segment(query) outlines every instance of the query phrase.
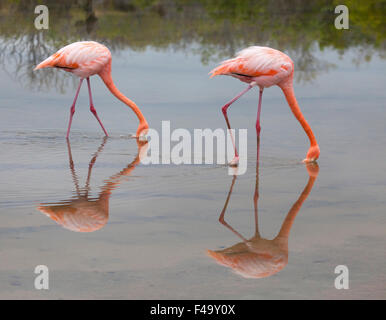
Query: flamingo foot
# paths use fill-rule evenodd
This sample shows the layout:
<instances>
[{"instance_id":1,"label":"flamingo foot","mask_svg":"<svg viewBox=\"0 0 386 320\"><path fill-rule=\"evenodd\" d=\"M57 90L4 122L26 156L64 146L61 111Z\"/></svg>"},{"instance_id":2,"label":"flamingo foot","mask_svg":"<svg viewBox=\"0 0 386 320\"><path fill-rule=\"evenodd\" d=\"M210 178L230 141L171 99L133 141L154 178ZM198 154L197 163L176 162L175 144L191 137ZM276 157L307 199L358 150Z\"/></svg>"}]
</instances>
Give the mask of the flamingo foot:
<instances>
[{"instance_id":1,"label":"flamingo foot","mask_svg":"<svg viewBox=\"0 0 386 320\"><path fill-rule=\"evenodd\" d=\"M136 134L136 137L139 138L144 136L148 133L149 127L146 121L142 122L141 122L138 127Z\"/></svg>"},{"instance_id":2,"label":"flamingo foot","mask_svg":"<svg viewBox=\"0 0 386 320\"><path fill-rule=\"evenodd\" d=\"M228 165L231 167L237 167L239 163L239 158L240 157L236 156L231 160L233 161L230 161Z\"/></svg>"}]
</instances>

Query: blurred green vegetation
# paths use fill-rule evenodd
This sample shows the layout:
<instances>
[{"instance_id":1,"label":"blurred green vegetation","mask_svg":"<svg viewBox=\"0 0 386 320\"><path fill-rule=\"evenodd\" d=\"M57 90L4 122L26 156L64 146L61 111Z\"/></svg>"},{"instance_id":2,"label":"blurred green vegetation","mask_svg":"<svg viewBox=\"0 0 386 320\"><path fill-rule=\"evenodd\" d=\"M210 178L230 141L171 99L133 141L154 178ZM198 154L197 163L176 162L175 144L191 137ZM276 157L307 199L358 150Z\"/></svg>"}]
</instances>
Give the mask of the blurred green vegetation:
<instances>
[{"instance_id":1,"label":"blurred green vegetation","mask_svg":"<svg viewBox=\"0 0 386 320\"><path fill-rule=\"evenodd\" d=\"M251 45L267 45L286 52L292 57L298 70L297 79L307 81L313 78L321 71L326 71L334 65L319 60L314 53L317 49L333 48L343 55L347 49L355 48L355 64L370 60L374 53L385 58L386 0L375 1L335 0L274 0L86 0L46 1L22 0L1 0L0 5L0 58L3 65L7 65L7 59L13 59L19 69L10 73L15 72L16 77L27 76L31 83L38 83L31 67L63 45L80 40L94 40L104 43L112 50L119 50L129 48L135 51L142 51L150 47L156 50L184 50L200 56L203 63L218 62L235 54L239 49ZM34 7L39 4L48 5L50 22L48 30L36 30L34 26ZM346 30L337 30L334 25L335 16L334 9L338 4L346 4L350 11L350 28ZM38 79L45 85L49 85L52 80Z\"/></svg>"}]
</instances>

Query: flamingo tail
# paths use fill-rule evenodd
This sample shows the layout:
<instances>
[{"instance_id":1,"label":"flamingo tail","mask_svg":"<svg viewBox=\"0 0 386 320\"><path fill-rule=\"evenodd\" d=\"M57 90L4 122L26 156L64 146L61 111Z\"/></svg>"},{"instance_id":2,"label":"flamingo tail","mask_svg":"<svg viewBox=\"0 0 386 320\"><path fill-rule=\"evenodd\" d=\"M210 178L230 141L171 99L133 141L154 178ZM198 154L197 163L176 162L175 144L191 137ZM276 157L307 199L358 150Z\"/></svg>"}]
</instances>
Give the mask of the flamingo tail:
<instances>
[{"instance_id":1,"label":"flamingo tail","mask_svg":"<svg viewBox=\"0 0 386 320\"><path fill-rule=\"evenodd\" d=\"M34 71L40 69L49 67L53 67L55 65L55 61L51 55L50 57L49 57L37 65L34 69Z\"/></svg>"},{"instance_id":2,"label":"flamingo tail","mask_svg":"<svg viewBox=\"0 0 386 320\"><path fill-rule=\"evenodd\" d=\"M209 73L211 78L218 75L225 75L229 73L230 71L230 64L228 63L224 63L219 66L215 68Z\"/></svg>"}]
</instances>

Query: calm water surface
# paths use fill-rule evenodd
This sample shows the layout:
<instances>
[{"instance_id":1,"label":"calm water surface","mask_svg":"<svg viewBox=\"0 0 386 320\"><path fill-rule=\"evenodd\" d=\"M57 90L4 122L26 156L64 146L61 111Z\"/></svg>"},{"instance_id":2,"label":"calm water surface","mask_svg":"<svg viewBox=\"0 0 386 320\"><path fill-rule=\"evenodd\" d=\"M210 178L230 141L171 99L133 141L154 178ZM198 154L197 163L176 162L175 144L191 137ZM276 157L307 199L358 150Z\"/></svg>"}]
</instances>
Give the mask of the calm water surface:
<instances>
[{"instance_id":1,"label":"calm water surface","mask_svg":"<svg viewBox=\"0 0 386 320\"><path fill-rule=\"evenodd\" d=\"M28 298L228 299L309 299L386 298L385 251L386 165L385 61L376 54L367 62L357 63L358 48L349 48L342 53L332 48L320 50L315 46L311 53L323 65L311 81L299 81L294 84L299 103L319 142L321 150L318 166L308 167L301 163L307 151L306 136L291 113L279 88L266 89L263 98L260 155L257 169L257 143L254 128L258 91L252 90L231 108L229 114L233 128L248 128L248 168L246 174L234 178L223 165L142 165L136 156L144 147L128 136L136 130L137 121L132 113L109 93L99 78L92 78L95 106L111 137L106 140L88 108L87 89L81 89L69 144L64 137L74 88L70 75L57 69L49 75L67 80L62 94L55 77L42 89L35 90L33 80L15 74L19 64L10 56L3 57L8 64L0 72L0 298ZM152 128L160 130L162 120L170 120L172 129L226 128L220 107L242 89L244 84L227 77L209 79L207 73L220 59L206 65L197 51L201 44L193 40L186 49L148 47L142 51L128 47L113 51L113 77L118 88L140 106ZM34 290L34 267L42 263L50 268L50 291ZM335 290L335 266L348 265L350 273L350 290ZM225 220L218 221L223 211ZM273 239L280 233L274 242L261 239Z\"/></svg>"}]
</instances>

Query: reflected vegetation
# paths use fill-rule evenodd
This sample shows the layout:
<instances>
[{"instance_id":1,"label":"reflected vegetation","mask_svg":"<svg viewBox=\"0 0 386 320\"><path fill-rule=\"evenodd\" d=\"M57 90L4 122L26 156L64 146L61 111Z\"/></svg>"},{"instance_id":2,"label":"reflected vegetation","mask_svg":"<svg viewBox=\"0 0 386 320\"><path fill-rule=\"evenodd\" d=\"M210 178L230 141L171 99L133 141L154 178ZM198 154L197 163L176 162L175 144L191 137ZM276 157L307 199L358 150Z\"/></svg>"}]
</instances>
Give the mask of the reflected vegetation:
<instances>
[{"instance_id":1,"label":"reflected vegetation","mask_svg":"<svg viewBox=\"0 0 386 320\"><path fill-rule=\"evenodd\" d=\"M93 198L89 196L90 186L90 181L93 168L98 156L103 150L108 138L105 137L89 163L88 173L84 188L79 187L79 180L75 170L74 161L73 163L70 141L67 139L67 144L69 160L69 166L75 188L75 196L68 200L61 201L57 203L41 203L37 209L45 214L63 227L69 230L79 232L92 232L101 229L107 223L109 216L109 200L112 193L119 185L126 176L130 175L140 161L141 155L146 154L148 143L137 140L138 152L134 160L118 173L107 179L102 187L98 198Z\"/></svg>"},{"instance_id":2,"label":"reflected vegetation","mask_svg":"<svg viewBox=\"0 0 386 320\"><path fill-rule=\"evenodd\" d=\"M385 59L386 0L344 1L350 11L350 30L337 30L334 26L335 13L334 8L341 2L336 0L320 0L316 1L300 0L295 3L284 0L271 1L265 0L102 0L96 1L88 0L44 1L50 11L50 21L49 30L35 30L33 21L35 17L34 10L39 1L29 0L2 0L0 4L0 59L3 70L26 86L39 89L53 85L63 92L71 78L56 72L33 73L32 67L59 48L71 42L81 40L95 40L106 44L114 51L128 48L139 52L151 48L155 50L179 50L199 55L205 65L232 56L240 49L250 45L267 45L286 52L294 59L297 71L295 74L298 81L308 81L334 67L331 63L319 59L316 54L317 50L329 48L336 50L342 55L350 48L356 52L354 64L370 60L375 53Z\"/></svg>"},{"instance_id":3,"label":"reflected vegetation","mask_svg":"<svg viewBox=\"0 0 386 320\"><path fill-rule=\"evenodd\" d=\"M258 136L257 147L256 182L253 200L254 205L255 233L253 237L248 240L225 221L225 215L231 196L237 175L233 176L231 186L223 208L219 218L220 223L226 227L242 240L242 241L230 247L217 251L208 250L207 253L211 257L219 264L230 268L237 274L245 278L263 278L271 276L282 270L288 264L288 240L291 228L298 213L311 191L318 174L319 170L317 163L307 163L306 167L309 177L308 182L297 200L290 209L285 219L277 236L272 240L268 240L262 237L259 231L258 220L259 179L259 149L260 139Z\"/></svg>"}]
</instances>

